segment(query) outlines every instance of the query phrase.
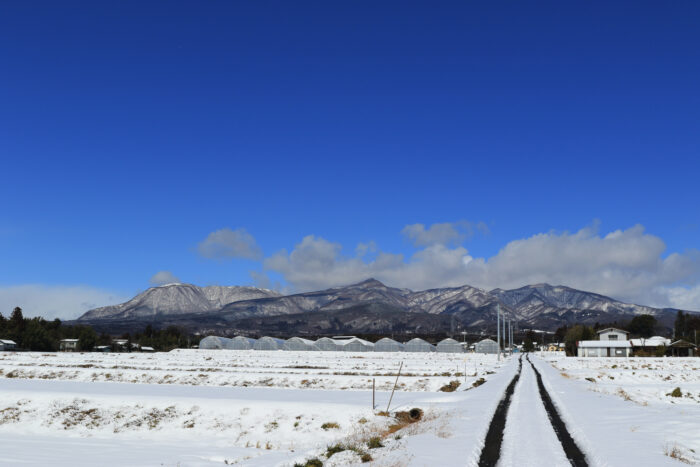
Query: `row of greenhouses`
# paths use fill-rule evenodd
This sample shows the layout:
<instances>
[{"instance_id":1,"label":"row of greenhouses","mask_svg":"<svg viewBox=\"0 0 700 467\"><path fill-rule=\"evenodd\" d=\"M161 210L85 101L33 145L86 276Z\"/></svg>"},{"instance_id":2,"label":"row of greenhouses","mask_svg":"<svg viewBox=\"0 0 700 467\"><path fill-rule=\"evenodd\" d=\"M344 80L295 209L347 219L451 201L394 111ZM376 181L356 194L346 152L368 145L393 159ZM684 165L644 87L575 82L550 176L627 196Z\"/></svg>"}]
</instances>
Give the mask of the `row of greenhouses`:
<instances>
[{"instance_id":1,"label":"row of greenhouses","mask_svg":"<svg viewBox=\"0 0 700 467\"><path fill-rule=\"evenodd\" d=\"M464 346L455 340L450 338L445 339L434 345L420 338L414 338L404 344L389 338L383 338L374 343L352 336L324 337L314 341L298 337L293 337L286 340L267 336L256 339L240 336L232 338L209 336L202 339L199 344L200 349L260 350L313 351L381 352L420 352L461 353L465 351ZM476 344L477 353L495 353L491 345L478 345L487 341L494 342L487 339Z\"/></svg>"}]
</instances>

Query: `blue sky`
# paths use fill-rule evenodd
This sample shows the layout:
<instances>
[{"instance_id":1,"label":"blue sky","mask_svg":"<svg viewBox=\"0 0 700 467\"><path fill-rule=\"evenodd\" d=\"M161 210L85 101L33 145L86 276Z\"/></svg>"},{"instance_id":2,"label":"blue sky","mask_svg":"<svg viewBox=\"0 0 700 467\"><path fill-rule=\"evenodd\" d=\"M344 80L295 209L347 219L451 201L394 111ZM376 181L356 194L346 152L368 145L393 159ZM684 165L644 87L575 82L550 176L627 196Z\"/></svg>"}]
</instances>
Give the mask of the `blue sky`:
<instances>
[{"instance_id":1,"label":"blue sky","mask_svg":"<svg viewBox=\"0 0 700 467\"><path fill-rule=\"evenodd\" d=\"M626 300L700 309L700 161L700 35L698 2L571 2L494 4L454 2L113 2L4 2L0 7L0 177L0 311L6 315L16 302L31 314L66 317L138 293L158 271L195 284L257 284L291 291L346 283L371 274L392 285L420 288L471 282L482 287L512 287L541 280L597 290Z\"/></svg>"}]
</instances>

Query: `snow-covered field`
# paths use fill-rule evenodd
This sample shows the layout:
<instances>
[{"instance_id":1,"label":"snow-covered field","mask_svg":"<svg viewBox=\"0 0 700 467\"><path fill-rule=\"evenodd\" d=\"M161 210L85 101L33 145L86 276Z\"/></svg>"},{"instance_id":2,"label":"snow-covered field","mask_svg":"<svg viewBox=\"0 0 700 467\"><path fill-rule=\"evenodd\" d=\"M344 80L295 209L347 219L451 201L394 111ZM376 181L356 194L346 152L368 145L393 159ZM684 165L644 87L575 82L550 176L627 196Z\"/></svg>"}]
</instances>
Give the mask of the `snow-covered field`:
<instances>
[{"instance_id":1,"label":"snow-covered field","mask_svg":"<svg viewBox=\"0 0 700 467\"><path fill-rule=\"evenodd\" d=\"M291 466L317 457L326 466L363 464L362 455L374 466L477 465L489 423L506 387L518 370L517 355L500 362L492 355L322 352L186 351L151 354L77 354L1 353L0 363L0 465L61 465L208 466L212 465ZM700 464L700 393L700 359L583 359L537 354L529 355L574 440L586 455L590 465L648 467ZM540 400L534 371L525 361L508 413L499 465L563 465L566 460ZM400 361L404 364L388 417L378 413L385 410ZM424 410L421 422L409 424L400 413L415 407ZM437 390L450 381L460 381L460 388L450 394ZM377 381L376 408L372 409L371 379ZM666 396L680 386L682 397Z\"/></svg>"},{"instance_id":2,"label":"snow-covered field","mask_svg":"<svg viewBox=\"0 0 700 467\"><path fill-rule=\"evenodd\" d=\"M247 465L288 465L317 456L326 460L326 447L339 443L358 448L334 454L324 465L361 463L361 455L371 453L366 441L378 435L385 447L370 450L375 462L397 451L402 434L389 436L390 426L398 424L394 418L375 414L386 409L400 362L404 364L390 412L418 407L425 411L423 422L403 428L400 433L439 432L447 416L439 407L439 402L451 396L436 390L451 381L460 381L462 391L481 378L488 381L500 366L493 355L382 353L182 350L166 353L144 354L56 353L0 353L0 444L12 448L0 450L0 464L45 465L48 458L55 464L91 465L100 452L111 452L106 465L221 465L237 463ZM376 410L372 410L372 379L376 379ZM42 446L41 454L30 447L34 443ZM75 452L81 453L76 463Z\"/></svg>"},{"instance_id":3,"label":"snow-covered field","mask_svg":"<svg viewBox=\"0 0 700 467\"><path fill-rule=\"evenodd\" d=\"M460 378L463 383L470 384L489 370L495 356L438 353L428 354L415 353L347 352L313 352L234 350L176 350L168 353L134 353L130 354L108 353L0 353L0 376L29 379L69 380L87 382L120 382L131 383L310 389L371 390L373 378L378 390L391 390L399 364L403 362L402 374L397 391L435 391L455 378Z\"/></svg>"},{"instance_id":4,"label":"snow-covered field","mask_svg":"<svg viewBox=\"0 0 700 467\"><path fill-rule=\"evenodd\" d=\"M561 371L562 376L580 381L586 384L589 390L616 395L630 401L643 405L660 403L665 404L679 404L700 408L700 358L568 358L560 356L558 357L548 357L552 364ZM675 388L680 388L681 395L672 395Z\"/></svg>"}]
</instances>

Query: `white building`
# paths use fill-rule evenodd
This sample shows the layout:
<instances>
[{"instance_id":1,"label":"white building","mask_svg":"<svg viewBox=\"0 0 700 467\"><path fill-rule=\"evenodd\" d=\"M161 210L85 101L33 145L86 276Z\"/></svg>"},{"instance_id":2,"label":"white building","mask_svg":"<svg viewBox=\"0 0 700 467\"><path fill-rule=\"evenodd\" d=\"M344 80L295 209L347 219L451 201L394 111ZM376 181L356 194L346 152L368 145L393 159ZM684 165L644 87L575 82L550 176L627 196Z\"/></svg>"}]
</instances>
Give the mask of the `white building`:
<instances>
[{"instance_id":1,"label":"white building","mask_svg":"<svg viewBox=\"0 0 700 467\"><path fill-rule=\"evenodd\" d=\"M632 347L630 341L619 341L611 340L607 341L602 340L582 341L577 342L577 357L629 357Z\"/></svg>"},{"instance_id":2,"label":"white building","mask_svg":"<svg viewBox=\"0 0 700 467\"><path fill-rule=\"evenodd\" d=\"M16 346L16 344L14 341L6 339L0 339L0 351L4 351L15 350Z\"/></svg>"},{"instance_id":3,"label":"white building","mask_svg":"<svg viewBox=\"0 0 700 467\"><path fill-rule=\"evenodd\" d=\"M78 347L79 339L62 339L59 343L59 350L62 351L69 352L73 352L78 350Z\"/></svg>"},{"instance_id":4,"label":"white building","mask_svg":"<svg viewBox=\"0 0 700 467\"><path fill-rule=\"evenodd\" d=\"M597 331L599 340L581 341L577 342L577 356L582 357L630 357L632 346L628 338L628 332L617 328L607 328Z\"/></svg>"}]
</instances>

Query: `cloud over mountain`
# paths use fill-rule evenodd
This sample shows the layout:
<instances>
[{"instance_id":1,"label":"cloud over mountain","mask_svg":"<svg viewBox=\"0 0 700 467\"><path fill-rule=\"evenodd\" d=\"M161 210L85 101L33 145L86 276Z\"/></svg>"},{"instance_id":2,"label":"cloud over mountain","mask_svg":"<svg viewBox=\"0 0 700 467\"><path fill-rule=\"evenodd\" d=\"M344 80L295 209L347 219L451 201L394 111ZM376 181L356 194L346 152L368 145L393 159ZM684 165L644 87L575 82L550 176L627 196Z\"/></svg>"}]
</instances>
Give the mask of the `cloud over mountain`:
<instances>
[{"instance_id":1,"label":"cloud over mountain","mask_svg":"<svg viewBox=\"0 0 700 467\"><path fill-rule=\"evenodd\" d=\"M235 230L228 228L224 228L210 233L203 241L198 244L197 249L200 255L206 258L213 259L227 259L240 258L254 260L259 260L262 256L262 251L253 236L243 228L239 228Z\"/></svg>"},{"instance_id":2,"label":"cloud over mountain","mask_svg":"<svg viewBox=\"0 0 700 467\"><path fill-rule=\"evenodd\" d=\"M169 271L159 271L150 278L149 281L150 285L155 286L173 283L178 283L181 281L174 274Z\"/></svg>"},{"instance_id":3,"label":"cloud over mountain","mask_svg":"<svg viewBox=\"0 0 700 467\"><path fill-rule=\"evenodd\" d=\"M697 299L700 294L700 250L665 255L666 246L661 238L647 233L641 225L600 235L596 224L573 232L548 232L509 242L495 255L489 258L473 258L465 247L446 245L460 238L457 230L451 224L436 224L427 228L421 224L406 226L402 232L420 248L410 256L379 251L369 259L362 256L364 249L359 248L354 256L344 255L342 245L311 235L307 236L289 252L283 250L264 260L264 269L280 274L293 289L305 291L351 283L373 277L393 286L410 288L414 290L468 284L487 289L498 288L513 288L535 283L563 284L575 288L594 291L620 299L660 306L671 306L700 309Z\"/></svg>"}]
</instances>

